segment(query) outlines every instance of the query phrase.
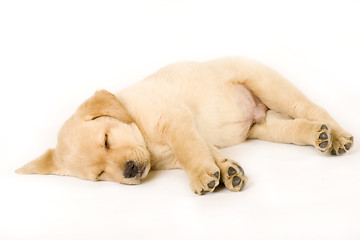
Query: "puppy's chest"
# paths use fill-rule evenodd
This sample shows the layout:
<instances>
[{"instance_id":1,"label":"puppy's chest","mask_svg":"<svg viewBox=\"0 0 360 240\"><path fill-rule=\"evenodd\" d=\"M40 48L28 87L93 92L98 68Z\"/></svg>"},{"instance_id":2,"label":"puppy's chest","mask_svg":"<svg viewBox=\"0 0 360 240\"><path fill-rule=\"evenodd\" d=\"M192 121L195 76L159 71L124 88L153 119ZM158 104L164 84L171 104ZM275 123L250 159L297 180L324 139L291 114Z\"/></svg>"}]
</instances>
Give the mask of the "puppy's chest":
<instances>
[{"instance_id":1,"label":"puppy's chest","mask_svg":"<svg viewBox=\"0 0 360 240\"><path fill-rule=\"evenodd\" d=\"M150 150L151 158L151 164L153 169L172 169L181 168L177 161L174 153L172 149L169 145L165 144L156 143L149 141L147 141L147 145L149 152Z\"/></svg>"}]
</instances>

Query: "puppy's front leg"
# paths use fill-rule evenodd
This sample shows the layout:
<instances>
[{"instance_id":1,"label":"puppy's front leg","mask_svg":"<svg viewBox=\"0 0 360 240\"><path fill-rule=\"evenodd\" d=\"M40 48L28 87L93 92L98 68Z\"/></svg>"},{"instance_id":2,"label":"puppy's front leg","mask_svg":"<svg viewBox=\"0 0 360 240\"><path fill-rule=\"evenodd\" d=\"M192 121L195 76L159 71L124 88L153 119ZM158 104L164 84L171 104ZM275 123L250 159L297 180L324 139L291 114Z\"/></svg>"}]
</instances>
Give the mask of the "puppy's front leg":
<instances>
[{"instance_id":1,"label":"puppy's front leg","mask_svg":"<svg viewBox=\"0 0 360 240\"><path fill-rule=\"evenodd\" d=\"M173 125L167 127L166 132L166 137L173 150L177 160L182 167L186 172L190 178L191 182L191 187L194 192L201 195L207 192L213 192L215 188L219 183L220 175L220 170L216 164L208 147L201 135L198 132L193 122L192 118L188 118L181 121L177 120Z\"/></svg>"}]
</instances>

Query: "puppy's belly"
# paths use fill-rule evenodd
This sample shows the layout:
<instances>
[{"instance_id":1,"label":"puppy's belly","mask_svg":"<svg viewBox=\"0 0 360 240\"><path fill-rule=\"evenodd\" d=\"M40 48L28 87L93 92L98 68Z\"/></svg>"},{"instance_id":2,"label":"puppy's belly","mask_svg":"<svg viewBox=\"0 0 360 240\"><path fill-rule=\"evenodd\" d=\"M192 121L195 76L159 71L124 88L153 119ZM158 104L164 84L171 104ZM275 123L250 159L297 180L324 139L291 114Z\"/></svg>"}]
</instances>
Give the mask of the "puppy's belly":
<instances>
[{"instance_id":1,"label":"puppy's belly","mask_svg":"<svg viewBox=\"0 0 360 240\"><path fill-rule=\"evenodd\" d=\"M197 122L200 132L208 143L212 144L218 147L225 147L235 145L245 140L248 136L249 130L253 124L263 121L266 115L267 108L252 92L242 85L230 85L228 89L216 97L209 100L210 104L203 108L204 110L200 112L197 118Z\"/></svg>"},{"instance_id":2,"label":"puppy's belly","mask_svg":"<svg viewBox=\"0 0 360 240\"><path fill-rule=\"evenodd\" d=\"M210 133L207 134L207 142L211 142L210 143L218 148L221 148L231 146L238 144L246 139L248 135L249 130L252 125L252 121L240 121L236 122L232 122L224 123L223 126L215 129L210 130Z\"/></svg>"}]
</instances>

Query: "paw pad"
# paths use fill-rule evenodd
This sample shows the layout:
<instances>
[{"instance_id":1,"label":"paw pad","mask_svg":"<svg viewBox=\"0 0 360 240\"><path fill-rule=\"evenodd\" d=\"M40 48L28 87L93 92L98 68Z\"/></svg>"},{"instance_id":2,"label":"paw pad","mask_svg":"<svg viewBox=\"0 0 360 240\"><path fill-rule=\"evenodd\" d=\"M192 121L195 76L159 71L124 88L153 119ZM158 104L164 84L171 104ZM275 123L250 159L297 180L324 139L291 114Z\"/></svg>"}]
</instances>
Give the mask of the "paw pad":
<instances>
[{"instance_id":1,"label":"paw pad","mask_svg":"<svg viewBox=\"0 0 360 240\"><path fill-rule=\"evenodd\" d=\"M239 185L241 181L241 178L237 176L235 176L232 181L233 188L234 187L235 187Z\"/></svg>"},{"instance_id":2,"label":"paw pad","mask_svg":"<svg viewBox=\"0 0 360 240\"><path fill-rule=\"evenodd\" d=\"M341 148L338 149L338 154L342 154L345 153L345 150Z\"/></svg>"},{"instance_id":3,"label":"paw pad","mask_svg":"<svg viewBox=\"0 0 360 240\"><path fill-rule=\"evenodd\" d=\"M237 172L233 167L229 167L228 171L228 175L231 176L237 173Z\"/></svg>"},{"instance_id":4,"label":"paw pad","mask_svg":"<svg viewBox=\"0 0 360 240\"><path fill-rule=\"evenodd\" d=\"M207 186L211 189L215 187L215 180L211 180L213 181L209 182Z\"/></svg>"},{"instance_id":5,"label":"paw pad","mask_svg":"<svg viewBox=\"0 0 360 240\"><path fill-rule=\"evenodd\" d=\"M321 148L326 148L328 144L328 141L326 141L319 144L320 149Z\"/></svg>"},{"instance_id":6,"label":"paw pad","mask_svg":"<svg viewBox=\"0 0 360 240\"><path fill-rule=\"evenodd\" d=\"M347 151L348 150L351 148L351 143L348 143L344 145Z\"/></svg>"},{"instance_id":7,"label":"paw pad","mask_svg":"<svg viewBox=\"0 0 360 240\"><path fill-rule=\"evenodd\" d=\"M240 171L241 175L245 175L245 173L242 167L236 163L233 164L238 167Z\"/></svg>"},{"instance_id":8,"label":"paw pad","mask_svg":"<svg viewBox=\"0 0 360 240\"><path fill-rule=\"evenodd\" d=\"M327 139L328 139L328 135L324 132L320 134L319 138L324 140Z\"/></svg>"},{"instance_id":9,"label":"paw pad","mask_svg":"<svg viewBox=\"0 0 360 240\"><path fill-rule=\"evenodd\" d=\"M322 130L328 130L328 128L324 123L321 127Z\"/></svg>"}]
</instances>

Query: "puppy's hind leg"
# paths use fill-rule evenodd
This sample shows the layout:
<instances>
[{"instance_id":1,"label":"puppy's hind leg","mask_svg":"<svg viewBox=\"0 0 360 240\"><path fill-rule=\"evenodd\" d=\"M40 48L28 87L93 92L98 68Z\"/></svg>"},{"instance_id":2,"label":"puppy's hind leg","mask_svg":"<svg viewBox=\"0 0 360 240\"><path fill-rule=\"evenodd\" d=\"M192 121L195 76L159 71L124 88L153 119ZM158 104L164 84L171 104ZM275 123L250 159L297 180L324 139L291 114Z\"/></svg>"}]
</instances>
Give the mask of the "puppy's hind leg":
<instances>
[{"instance_id":1,"label":"puppy's hind leg","mask_svg":"<svg viewBox=\"0 0 360 240\"><path fill-rule=\"evenodd\" d=\"M238 82L244 85L249 89L270 109L280 113L284 113L295 119L305 119L310 121L314 121L322 123L326 123L327 127L332 130L333 136L333 140L329 152L334 155L340 155L349 151L353 144L353 136L342 128L324 109L308 100L303 93L302 93L293 85L278 73L265 65L252 61L234 60L231 65L233 69L237 69L236 78Z\"/></svg>"},{"instance_id":2,"label":"puppy's hind leg","mask_svg":"<svg viewBox=\"0 0 360 240\"><path fill-rule=\"evenodd\" d=\"M287 115L278 113L272 110L269 110L264 121L256 124L250 129L248 138L265 140L267 141L283 143L290 143L300 145L313 145L318 151L323 152L327 151L331 148L333 139L332 132L330 128L325 123L316 121L312 121L305 119L301 118L293 119Z\"/></svg>"}]
</instances>

